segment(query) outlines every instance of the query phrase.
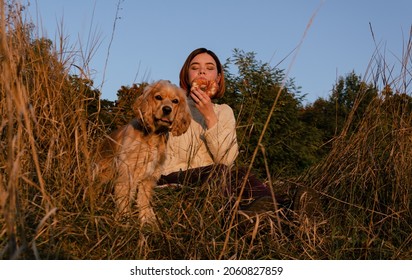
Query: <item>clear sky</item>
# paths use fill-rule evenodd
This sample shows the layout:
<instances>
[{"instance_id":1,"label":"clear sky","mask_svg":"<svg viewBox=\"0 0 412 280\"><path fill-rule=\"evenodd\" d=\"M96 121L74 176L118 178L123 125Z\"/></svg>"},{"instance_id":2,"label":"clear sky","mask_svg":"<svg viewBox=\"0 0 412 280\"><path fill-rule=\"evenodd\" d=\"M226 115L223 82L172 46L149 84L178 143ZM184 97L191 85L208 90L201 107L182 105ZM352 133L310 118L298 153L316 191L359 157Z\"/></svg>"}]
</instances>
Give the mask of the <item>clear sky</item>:
<instances>
[{"instance_id":1,"label":"clear sky","mask_svg":"<svg viewBox=\"0 0 412 280\"><path fill-rule=\"evenodd\" d=\"M65 39L65 49L77 51L79 66L83 67L86 60L81 58L81 53L85 56L92 54L88 67L90 76L105 99L115 100L117 91L123 85L127 86L144 81L149 82L160 79L166 79L178 84L178 75L181 67L188 54L197 47L205 47L214 51L224 63L233 53L234 47L247 52L255 52L258 60L290 70L289 75L307 96L305 102L313 102L319 97L328 97L338 77L345 76L353 70L368 81L368 66L376 49L370 28L371 24L380 52L388 63L397 64L409 35L412 22L412 0L215 0L204 1L188 0L30 0L29 15L38 29L39 35L58 42L61 33ZM292 59L296 52L284 60L302 41L293 64ZM306 29L313 15L313 22Z\"/></svg>"}]
</instances>

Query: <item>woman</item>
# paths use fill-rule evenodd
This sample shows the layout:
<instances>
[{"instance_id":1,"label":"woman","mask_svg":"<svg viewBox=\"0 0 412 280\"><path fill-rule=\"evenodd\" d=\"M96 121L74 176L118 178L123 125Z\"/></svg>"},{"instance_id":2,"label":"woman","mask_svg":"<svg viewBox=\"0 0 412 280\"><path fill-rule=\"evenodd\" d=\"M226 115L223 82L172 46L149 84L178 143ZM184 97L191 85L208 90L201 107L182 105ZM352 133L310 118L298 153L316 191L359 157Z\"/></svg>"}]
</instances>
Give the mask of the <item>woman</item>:
<instances>
[{"instance_id":1,"label":"woman","mask_svg":"<svg viewBox=\"0 0 412 280\"><path fill-rule=\"evenodd\" d=\"M222 182L222 191L227 195L237 195L241 193L243 199L254 200L264 198L268 201L273 201L270 189L252 175L248 175L244 189L241 191L245 178L246 170L235 168L231 169L238 154L238 146L236 136L236 124L233 110L226 104L215 104L213 101L223 96L225 91L225 82L223 68L216 54L206 48L200 48L193 51L187 58L180 72L180 86L187 92L193 120L188 131L179 137L170 136L168 143L168 153L164 172L158 184L188 184L195 185L214 178ZM199 83L208 83L210 90L200 89Z\"/></svg>"}]
</instances>

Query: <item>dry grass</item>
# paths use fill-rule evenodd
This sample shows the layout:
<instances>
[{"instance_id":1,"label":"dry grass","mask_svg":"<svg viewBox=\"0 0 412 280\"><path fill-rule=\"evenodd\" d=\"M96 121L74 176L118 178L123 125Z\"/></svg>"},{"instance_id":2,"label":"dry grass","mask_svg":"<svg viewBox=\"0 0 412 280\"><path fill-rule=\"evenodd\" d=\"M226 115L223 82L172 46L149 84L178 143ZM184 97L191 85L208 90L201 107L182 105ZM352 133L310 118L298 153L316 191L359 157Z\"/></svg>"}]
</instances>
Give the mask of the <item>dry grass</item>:
<instances>
[{"instance_id":1,"label":"dry grass","mask_svg":"<svg viewBox=\"0 0 412 280\"><path fill-rule=\"evenodd\" d=\"M352 128L351 115L343 131L334 142L332 150L322 164L311 170L303 181L324 195L324 204L331 230L330 240L332 253L331 257L341 259L410 259L412 255L412 120L412 102L410 85L412 80L411 72L412 36L410 36L405 46L401 61L400 73L394 74L392 66L386 65L385 57L380 57L379 62L384 68L378 67L379 73L373 73L373 77L381 77L382 93L369 105L358 127ZM355 109L350 113L354 114L358 103L355 101ZM362 97L363 92L360 92L358 102Z\"/></svg>"},{"instance_id":2,"label":"dry grass","mask_svg":"<svg viewBox=\"0 0 412 280\"><path fill-rule=\"evenodd\" d=\"M273 186L276 193L299 186L313 187L321 196L325 213L313 219L289 210L280 209L258 214L233 211L233 205L216 191L218 182L207 182L194 188L157 189L154 202L159 221L160 231L154 231L149 228L140 229L137 218L133 218L127 223L119 223L112 218L114 205L109 185L100 185L93 181L92 166L94 149L105 130L95 115L92 120L86 110L90 95L81 87L73 87L69 78L70 58L64 58L52 49L51 54L42 54L34 42L29 40L19 10L8 13L2 5L2 19L0 33L0 177L0 259L318 259L411 259L411 233L412 137L410 108L403 107L395 100L384 103L382 98L373 103L355 133L349 136L344 131L335 142L333 150L324 162L300 178ZM294 203L309 211L311 203L302 198ZM410 72L406 71L402 74L405 81ZM36 40L47 45L47 40Z\"/></svg>"}]
</instances>

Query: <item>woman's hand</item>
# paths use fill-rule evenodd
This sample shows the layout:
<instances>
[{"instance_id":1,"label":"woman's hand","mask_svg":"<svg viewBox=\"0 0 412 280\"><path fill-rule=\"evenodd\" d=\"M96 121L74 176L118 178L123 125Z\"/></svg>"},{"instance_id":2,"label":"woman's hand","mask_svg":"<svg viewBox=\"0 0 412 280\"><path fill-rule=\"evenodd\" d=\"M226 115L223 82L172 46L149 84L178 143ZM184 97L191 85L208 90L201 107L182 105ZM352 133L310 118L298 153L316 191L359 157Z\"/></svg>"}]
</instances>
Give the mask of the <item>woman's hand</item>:
<instances>
[{"instance_id":1,"label":"woman's hand","mask_svg":"<svg viewBox=\"0 0 412 280\"><path fill-rule=\"evenodd\" d=\"M202 115L204 117L207 128L211 128L212 127L216 124L218 119L217 118L216 114L213 109L213 104L210 97L209 98L208 94L196 87L195 87L191 89L190 95L194 102L195 102L195 106L199 111Z\"/></svg>"}]
</instances>

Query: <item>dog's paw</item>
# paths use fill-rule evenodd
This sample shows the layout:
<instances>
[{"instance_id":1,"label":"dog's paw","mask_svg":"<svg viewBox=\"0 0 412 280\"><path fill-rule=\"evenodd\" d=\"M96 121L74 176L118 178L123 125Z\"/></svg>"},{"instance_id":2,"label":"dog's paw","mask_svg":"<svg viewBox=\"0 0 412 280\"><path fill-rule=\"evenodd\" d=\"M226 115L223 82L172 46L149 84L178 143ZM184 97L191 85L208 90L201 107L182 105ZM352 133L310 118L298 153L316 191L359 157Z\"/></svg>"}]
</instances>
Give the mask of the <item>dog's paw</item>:
<instances>
[{"instance_id":1,"label":"dog's paw","mask_svg":"<svg viewBox=\"0 0 412 280\"><path fill-rule=\"evenodd\" d=\"M114 216L114 220L118 223L123 224L128 224L130 221L131 217L130 213L126 213L116 212Z\"/></svg>"},{"instance_id":2,"label":"dog's paw","mask_svg":"<svg viewBox=\"0 0 412 280\"><path fill-rule=\"evenodd\" d=\"M154 212L153 209L149 208L147 208L140 211L139 215L139 219L142 226L147 224L151 225L155 225L156 223L156 217Z\"/></svg>"}]
</instances>

